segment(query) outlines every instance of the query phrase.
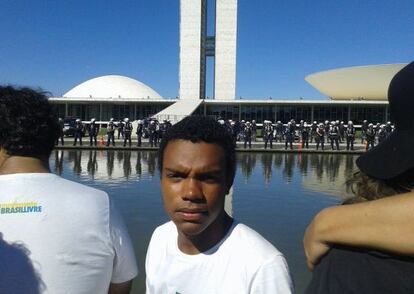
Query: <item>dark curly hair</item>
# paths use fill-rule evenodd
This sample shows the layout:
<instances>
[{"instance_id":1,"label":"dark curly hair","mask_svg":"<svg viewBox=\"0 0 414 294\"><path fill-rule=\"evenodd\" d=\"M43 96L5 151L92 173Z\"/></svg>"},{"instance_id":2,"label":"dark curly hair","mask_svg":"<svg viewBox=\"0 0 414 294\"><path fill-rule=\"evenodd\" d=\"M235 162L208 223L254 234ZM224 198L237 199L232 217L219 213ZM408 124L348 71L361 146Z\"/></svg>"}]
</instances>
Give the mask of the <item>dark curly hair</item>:
<instances>
[{"instance_id":1,"label":"dark curly hair","mask_svg":"<svg viewBox=\"0 0 414 294\"><path fill-rule=\"evenodd\" d=\"M34 90L26 87L20 88L16 88L12 86L0 86L0 147L4 149L7 154L12 156L41 157L49 156L54 147L55 141L58 137L59 133L59 125L53 111L53 107L49 104L46 92Z\"/></svg>"},{"instance_id":2,"label":"dark curly hair","mask_svg":"<svg viewBox=\"0 0 414 294\"><path fill-rule=\"evenodd\" d=\"M166 147L170 141L179 140L183 140L190 141L194 143L201 142L216 144L223 148L226 161L226 168L227 182L230 187L233 183L236 168L235 145L234 141L230 133L226 130L225 126L220 124L210 117L198 116L189 116L171 127L163 136L160 145L158 157L158 166L161 175L162 173L164 152Z\"/></svg>"},{"instance_id":3,"label":"dark curly hair","mask_svg":"<svg viewBox=\"0 0 414 294\"><path fill-rule=\"evenodd\" d=\"M355 196L344 201L344 204L350 204L374 200L409 192L414 188L414 168L413 168L393 178L384 180L374 178L360 171L356 171L351 178L346 181L346 187L348 192L352 192Z\"/></svg>"}]
</instances>

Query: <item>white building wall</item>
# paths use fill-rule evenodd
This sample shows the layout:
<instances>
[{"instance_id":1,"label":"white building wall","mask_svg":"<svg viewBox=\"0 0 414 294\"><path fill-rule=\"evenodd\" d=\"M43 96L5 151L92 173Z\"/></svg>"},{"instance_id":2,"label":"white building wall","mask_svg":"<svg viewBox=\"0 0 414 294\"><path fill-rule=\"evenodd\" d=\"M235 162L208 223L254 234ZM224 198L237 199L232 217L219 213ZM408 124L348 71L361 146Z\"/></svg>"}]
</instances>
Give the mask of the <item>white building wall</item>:
<instances>
[{"instance_id":1,"label":"white building wall","mask_svg":"<svg viewBox=\"0 0 414 294\"><path fill-rule=\"evenodd\" d=\"M237 31L237 0L216 0L216 33L215 56L215 83L214 98L217 100L234 100L236 95L235 91L236 79L236 53Z\"/></svg>"},{"instance_id":2,"label":"white building wall","mask_svg":"<svg viewBox=\"0 0 414 294\"><path fill-rule=\"evenodd\" d=\"M201 66L200 62L201 56L201 36L202 24L201 20L202 16L202 4L203 0L180 0L180 53L179 76L180 84L179 95L180 99L200 99L200 80Z\"/></svg>"}]
</instances>

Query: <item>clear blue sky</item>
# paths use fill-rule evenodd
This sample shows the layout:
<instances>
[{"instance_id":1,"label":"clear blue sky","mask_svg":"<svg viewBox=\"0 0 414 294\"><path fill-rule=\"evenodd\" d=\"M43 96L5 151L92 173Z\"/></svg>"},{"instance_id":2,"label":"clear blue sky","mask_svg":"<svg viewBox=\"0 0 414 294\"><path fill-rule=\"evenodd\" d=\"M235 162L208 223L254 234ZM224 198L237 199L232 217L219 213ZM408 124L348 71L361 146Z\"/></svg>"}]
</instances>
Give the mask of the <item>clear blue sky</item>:
<instances>
[{"instance_id":1,"label":"clear blue sky","mask_svg":"<svg viewBox=\"0 0 414 294\"><path fill-rule=\"evenodd\" d=\"M178 96L179 0L144 0L124 1L36 0L1 0L0 5L0 83L41 87L58 97L78 84L88 79L107 74L118 74L137 79L149 85L166 98ZM237 96L249 98L325 98L303 80L306 75L314 72L346 66L408 62L414 59L414 0L387 1L376 0L239 0L238 15Z\"/></svg>"}]
</instances>

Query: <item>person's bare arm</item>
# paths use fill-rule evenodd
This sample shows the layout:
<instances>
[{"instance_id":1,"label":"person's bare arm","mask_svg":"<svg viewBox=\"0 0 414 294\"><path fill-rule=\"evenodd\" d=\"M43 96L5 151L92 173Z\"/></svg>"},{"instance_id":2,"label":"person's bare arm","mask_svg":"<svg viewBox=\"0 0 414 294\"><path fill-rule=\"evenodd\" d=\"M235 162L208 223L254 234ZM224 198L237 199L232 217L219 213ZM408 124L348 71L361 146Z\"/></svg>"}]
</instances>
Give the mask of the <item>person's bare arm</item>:
<instances>
[{"instance_id":1,"label":"person's bare arm","mask_svg":"<svg viewBox=\"0 0 414 294\"><path fill-rule=\"evenodd\" d=\"M325 209L318 213L306 230L304 238L304 248L308 266L311 270L318 263L321 257L327 253L331 244L336 244L365 247L388 251L400 254L410 255L414 255L414 192L377 200L356 204L333 207Z\"/></svg>"},{"instance_id":2,"label":"person's bare arm","mask_svg":"<svg viewBox=\"0 0 414 294\"><path fill-rule=\"evenodd\" d=\"M118 284L111 283L109 289L108 294L129 294L132 286L132 281L133 280L122 283L118 283Z\"/></svg>"}]
</instances>

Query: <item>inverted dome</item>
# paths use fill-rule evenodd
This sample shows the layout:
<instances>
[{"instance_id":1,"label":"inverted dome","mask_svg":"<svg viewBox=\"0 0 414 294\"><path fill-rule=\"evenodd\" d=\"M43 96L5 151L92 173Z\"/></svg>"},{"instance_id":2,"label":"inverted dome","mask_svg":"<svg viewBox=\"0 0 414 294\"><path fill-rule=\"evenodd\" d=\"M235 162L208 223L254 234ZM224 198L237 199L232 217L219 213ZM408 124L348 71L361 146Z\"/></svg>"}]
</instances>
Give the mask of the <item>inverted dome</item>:
<instances>
[{"instance_id":1,"label":"inverted dome","mask_svg":"<svg viewBox=\"0 0 414 294\"><path fill-rule=\"evenodd\" d=\"M396 73L403 68L407 64L386 64L384 65L379 65L359 66L342 68L314 73L305 77L305 80L322 93L333 99L355 99L378 100L388 100L388 87L391 80Z\"/></svg>"},{"instance_id":2,"label":"inverted dome","mask_svg":"<svg viewBox=\"0 0 414 294\"><path fill-rule=\"evenodd\" d=\"M150 98L155 99L162 99L162 97L154 90L145 84L134 79L123 76L115 75L108 75L91 79L78 85L63 95L63 97L72 98L82 98L86 97L97 98L141 98L146 99Z\"/></svg>"}]
</instances>

